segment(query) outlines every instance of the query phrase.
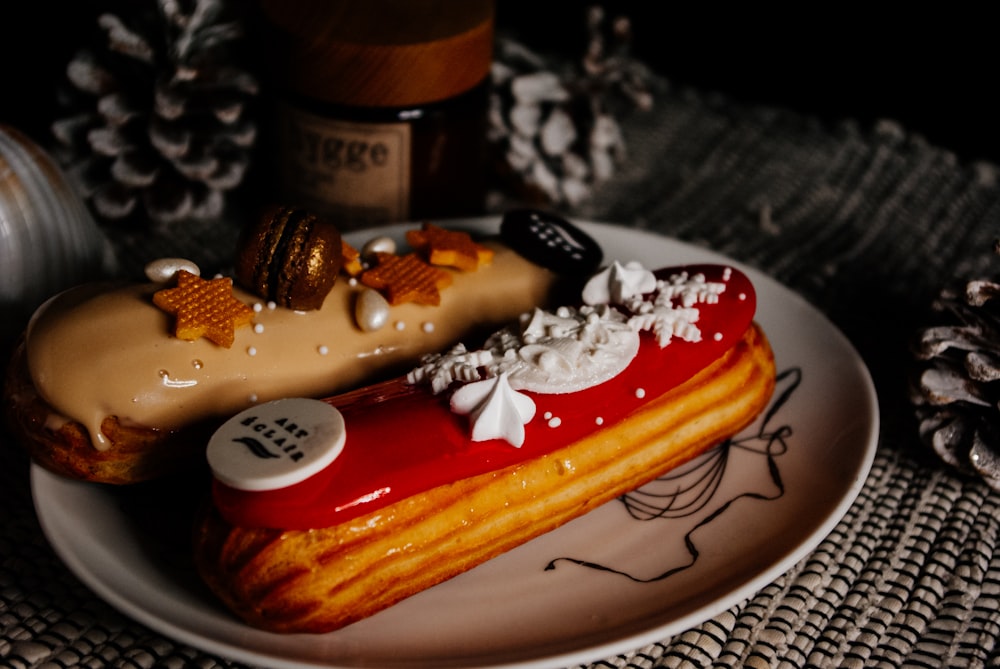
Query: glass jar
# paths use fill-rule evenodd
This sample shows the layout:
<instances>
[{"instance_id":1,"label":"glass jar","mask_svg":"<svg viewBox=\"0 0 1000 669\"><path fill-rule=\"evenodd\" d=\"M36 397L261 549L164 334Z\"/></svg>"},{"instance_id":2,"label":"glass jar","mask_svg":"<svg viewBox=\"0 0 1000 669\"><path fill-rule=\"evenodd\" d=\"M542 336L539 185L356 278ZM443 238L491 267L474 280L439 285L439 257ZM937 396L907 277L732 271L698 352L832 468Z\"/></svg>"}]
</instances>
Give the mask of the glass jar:
<instances>
[{"instance_id":1,"label":"glass jar","mask_svg":"<svg viewBox=\"0 0 1000 669\"><path fill-rule=\"evenodd\" d=\"M489 101L489 72L492 59L494 9L492 0L261 0L269 40L270 82L278 98L271 124L275 178L281 197L287 202L330 214L346 229L388 222L481 214L487 185L487 112Z\"/></svg>"}]
</instances>

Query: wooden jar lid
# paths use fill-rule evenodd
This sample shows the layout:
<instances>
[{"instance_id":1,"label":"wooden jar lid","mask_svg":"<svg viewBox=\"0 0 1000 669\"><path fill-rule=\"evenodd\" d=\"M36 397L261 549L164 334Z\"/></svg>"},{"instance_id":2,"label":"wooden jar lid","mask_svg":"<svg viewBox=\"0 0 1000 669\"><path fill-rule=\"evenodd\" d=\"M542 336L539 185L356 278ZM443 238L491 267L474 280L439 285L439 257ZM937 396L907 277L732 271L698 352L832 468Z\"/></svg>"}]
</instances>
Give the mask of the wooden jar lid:
<instances>
[{"instance_id":1,"label":"wooden jar lid","mask_svg":"<svg viewBox=\"0 0 1000 669\"><path fill-rule=\"evenodd\" d=\"M493 2L465 0L410 0L396 3L390 0L289 2L263 0L261 7L272 30L272 63L278 83L303 96L328 103L364 107L399 107L423 105L452 98L480 84L488 75L492 60L494 25Z\"/></svg>"}]
</instances>

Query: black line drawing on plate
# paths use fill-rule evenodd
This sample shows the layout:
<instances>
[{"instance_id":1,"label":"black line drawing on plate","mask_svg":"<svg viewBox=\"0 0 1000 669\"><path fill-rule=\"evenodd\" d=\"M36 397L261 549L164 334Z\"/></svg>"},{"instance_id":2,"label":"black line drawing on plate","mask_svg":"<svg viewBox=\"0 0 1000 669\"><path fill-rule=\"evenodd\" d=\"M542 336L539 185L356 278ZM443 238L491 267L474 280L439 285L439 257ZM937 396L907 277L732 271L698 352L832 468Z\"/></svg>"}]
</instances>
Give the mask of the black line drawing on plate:
<instances>
[{"instance_id":1,"label":"black line drawing on plate","mask_svg":"<svg viewBox=\"0 0 1000 669\"><path fill-rule=\"evenodd\" d=\"M776 388L770 404L755 423L756 429L751 433L744 432L725 441L690 464L668 473L637 490L618 498L630 516L637 521L675 520L705 514L684 535L683 540L688 559L686 563L674 566L650 577L643 577L607 565L570 557L555 558L545 566L546 571L555 569L559 563L569 563L591 569L617 574L639 583L660 582L691 567L698 560L699 550L693 538L694 533L722 515L738 500L750 498L765 501L777 500L784 495L784 487L777 459L788 450L787 438L793 433L792 426L778 422L778 415L802 381L802 368L792 367L776 375ZM753 491L743 491L720 503L715 498L736 451L742 451L765 459L766 469L775 493L769 495Z\"/></svg>"}]
</instances>

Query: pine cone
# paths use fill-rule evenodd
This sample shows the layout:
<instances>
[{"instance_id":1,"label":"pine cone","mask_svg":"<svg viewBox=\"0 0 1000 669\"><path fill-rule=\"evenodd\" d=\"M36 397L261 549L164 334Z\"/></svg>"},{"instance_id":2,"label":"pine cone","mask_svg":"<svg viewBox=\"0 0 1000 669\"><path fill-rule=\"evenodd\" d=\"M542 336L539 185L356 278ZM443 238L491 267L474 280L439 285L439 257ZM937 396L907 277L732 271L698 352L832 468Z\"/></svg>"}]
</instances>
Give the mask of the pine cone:
<instances>
[{"instance_id":1,"label":"pine cone","mask_svg":"<svg viewBox=\"0 0 1000 669\"><path fill-rule=\"evenodd\" d=\"M68 85L63 102L67 115L53 124L58 156L101 222L147 219L160 224L217 217L225 210L227 194L242 183L256 138L256 125L248 110L259 89L255 76L242 66L239 45L244 34L241 20L224 0L150 0L123 4L120 13L103 13L97 18L100 38L77 53L67 67Z\"/></svg>"},{"instance_id":2,"label":"pine cone","mask_svg":"<svg viewBox=\"0 0 1000 669\"><path fill-rule=\"evenodd\" d=\"M990 280L974 280L961 285L943 289L931 309L941 317L941 323L921 329L915 342L914 354L920 364L919 373L911 387L911 400L916 407L921 439L947 463L962 471L979 475L993 489L1000 490L1000 299L1000 284Z\"/></svg>"},{"instance_id":3,"label":"pine cone","mask_svg":"<svg viewBox=\"0 0 1000 669\"><path fill-rule=\"evenodd\" d=\"M618 18L612 24L610 50L605 32L604 13L598 6L588 9L589 44L578 66L562 67L513 39L498 36L492 76L494 86L491 98L489 142L496 155L497 171L504 185L536 201L575 206L590 196L594 185L611 177L625 158L627 150L616 115L634 109L648 110L652 106L655 77L647 67L629 56L630 26L628 18Z\"/></svg>"}]
</instances>

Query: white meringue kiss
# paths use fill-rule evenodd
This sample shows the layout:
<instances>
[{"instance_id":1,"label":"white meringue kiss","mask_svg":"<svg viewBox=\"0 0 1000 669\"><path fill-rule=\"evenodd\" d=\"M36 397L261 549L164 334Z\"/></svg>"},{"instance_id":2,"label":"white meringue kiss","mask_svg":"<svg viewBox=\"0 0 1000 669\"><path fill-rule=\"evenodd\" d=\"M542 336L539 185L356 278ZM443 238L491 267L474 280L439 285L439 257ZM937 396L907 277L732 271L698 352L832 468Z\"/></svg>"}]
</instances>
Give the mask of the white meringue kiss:
<instances>
[{"instance_id":1,"label":"white meringue kiss","mask_svg":"<svg viewBox=\"0 0 1000 669\"><path fill-rule=\"evenodd\" d=\"M525 425L534 417L536 410L535 402L529 397L514 390L510 385L506 373L498 376L462 386L451 396L451 408L456 413L470 416L472 424L472 440L477 442L495 439L503 439L515 447L520 448L525 440Z\"/></svg>"}]
</instances>

